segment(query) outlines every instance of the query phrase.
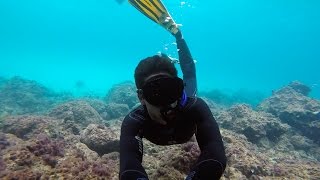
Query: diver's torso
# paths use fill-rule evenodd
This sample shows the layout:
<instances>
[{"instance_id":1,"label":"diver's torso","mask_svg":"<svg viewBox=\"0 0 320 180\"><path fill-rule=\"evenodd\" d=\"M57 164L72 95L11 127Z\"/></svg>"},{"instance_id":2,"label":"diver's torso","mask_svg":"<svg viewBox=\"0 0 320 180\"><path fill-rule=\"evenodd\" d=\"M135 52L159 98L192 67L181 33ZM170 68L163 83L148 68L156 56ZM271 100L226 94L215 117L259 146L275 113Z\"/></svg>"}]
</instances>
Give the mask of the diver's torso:
<instances>
[{"instance_id":1,"label":"diver's torso","mask_svg":"<svg viewBox=\"0 0 320 180\"><path fill-rule=\"evenodd\" d=\"M186 116L181 115L183 116L176 117L178 118L173 121L177 121L176 122L169 125L164 125L156 124L155 122L149 121L146 122L143 127L143 137L154 143L159 145L163 145L178 144L187 142L192 137L195 132L196 128L195 122L191 119Z\"/></svg>"},{"instance_id":2,"label":"diver's torso","mask_svg":"<svg viewBox=\"0 0 320 180\"><path fill-rule=\"evenodd\" d=\"M195 98L190 99L188 98L187 104L183 107L181 111L177 112L176 118L172 120L166 125L162 125L151 120L148 114L144 108L141 108L141 111L136 111L139 115L144 117L142 123L140 131L140 135L152 142L159 145L164 145L179 144L184 143L190 140L190 139L196 131L196 115L192 112L190 107L194 104Z\"/></svg>"}]
</instances>

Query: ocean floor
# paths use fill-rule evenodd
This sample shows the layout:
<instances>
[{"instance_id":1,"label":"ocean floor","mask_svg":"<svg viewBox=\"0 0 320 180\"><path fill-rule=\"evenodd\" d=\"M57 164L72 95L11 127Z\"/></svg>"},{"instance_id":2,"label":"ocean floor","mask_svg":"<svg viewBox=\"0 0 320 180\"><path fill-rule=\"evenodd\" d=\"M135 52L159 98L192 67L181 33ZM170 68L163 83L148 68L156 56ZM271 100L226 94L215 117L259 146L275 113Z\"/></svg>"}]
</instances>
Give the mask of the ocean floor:
<instances>
[{"instance_id":1,"label":"ocean floor","mask_svg":"<svg viewBox=\"0 0 320 180\"><path fill-rule=\"evenodd\" d=\"M121 123L125 115L139 103L136 96L135 87L132 82L125 82L115 85L107 92L105 97L75 97L69 93L57 93L32 80L27 80L20 77L14 77L10 79L0 78L0 179L118 179L119 167L119 140ZM225 104L213 100L214 94L201 96L207 102L219 125L222 134L228 160L227 167L222 179L320 179L320 100L309 98L310 88L299 82L293 82L273 92L271 96L261 100L255 107L245 103ZM151 180L180 180L184 179L199 155L200 151L196 142L193 137L188 143L168 146L157 146L144 139L144 155L143 164Z\"/></svg>"}]
</instances>

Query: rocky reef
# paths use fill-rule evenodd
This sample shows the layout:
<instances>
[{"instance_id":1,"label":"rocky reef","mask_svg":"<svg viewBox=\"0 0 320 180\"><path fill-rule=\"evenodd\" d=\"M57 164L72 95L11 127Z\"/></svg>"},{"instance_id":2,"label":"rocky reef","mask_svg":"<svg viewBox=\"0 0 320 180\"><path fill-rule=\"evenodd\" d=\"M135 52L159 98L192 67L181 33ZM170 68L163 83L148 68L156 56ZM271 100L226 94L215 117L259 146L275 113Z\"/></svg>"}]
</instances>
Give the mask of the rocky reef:
<instances>
[{"instance_id":1,"label":"rocky reef","mask_svg":"<svg viewBox=\"0 0 320 180\"><path fill-rule=\"evenodd\" d=\"M134 83L130 82L126 82L118 84L117 84L109 90L108 94L106 95L105 99L107 103L126 104L130 109L139 103L136 92L136 87Z\"/></svg>"},{"instance_id":2,"label":"rocky reef","mask_svg":"<svg viewBox=\"0 0 320 180\"><path fill-rule=\"evenodd\" d=\"M244 89L233 92L225 92L221 90L216 89L208 91L204 92L200 92L200 96L209 98L210 99L221 106L229 107L235 104L239 103L243 103L248 104L253 107L255 107L267 96L260 92L252 92Z\"/></svg>"},{"instance_id":3,"label":"rocky reef","mask_svg":"<svg viewBox=\"0 0 320 180\"><path fill-rule=\"evenodd\" d=\"M313 140L320 145L320 102L307 96L310 92L310 88L298 82L293 82L288 85L274 92L272 96L263 101L258 107L258 110L268 112L278 117L281 121L290 125L297 131L301 133L305 136Z\"/></svg>"},{"instance_id":4,"label":"rocky reef","mask_svg":"<svg viewBox=\"0 0 320 180\"><path fill-rule=\"evenodd\" d=\"M100 98L88 98L76 99L58 95L32 81L27 81L19 78L9 80L0 78L0 87L1 111L4 115L0 116L0 179L118 179L119 167L119 141L121 124L124 117L138 102L133 84L128 82L115 85L108 93L106 97ZM228 160L227 167L222 179L320 179L320 148L319 144L320 102L307 96L311 89L297 81L276 91L269 97L260 102L257 109L243 102L229 106L221 105L209 97L204 97L219 124L225 147ZM160 180L177 179L184 179L187 175L201 152L194 136L190 141L184 144L167 146L158 146L144 139L144 153L143 164L150 179Z\"/></svg>"},{"instance_id":5,"label":"rocky reef","mask_svg":"<svg viewBox=\"0 0 320 180\"><path fill-rule=\"evenodd\" d=\"M269 113L263 112L258 112L254 111L251 107L245 104L239 104L233 106L225 111L221 111L216 117L218 122L220 122L222 128L229 129L237 133L245 135L248 140L253 143L258 144L263 144L264 141L268 141L277 142L281 136L287 132L290 128L290 126L286 124L281 122L278 118Z\"/></svg>"},{"instance_id":6,"label":"rocky reef","mask_svg":"<svg viewBox=\"0 0 320 180\"><path fill-rule=\"evenodd\" d=\"M3 77L0 77L0 88L5 84L7 80Z\"/></svg>"},{"instance_id":7,"label":"rocky reef","mask_svg":"<svg viewBox=\"0 0 320 180\"><path fill-rule=\"evenodd\" d=\"M86 101L78 100L76 101L72 101L61 104L51 110L48 115L55 118L63 120L66 124L75 124L80 126L81 127L85 127L92 123L102 123L102 119L98 112L88 103Z\"/></svg>"},{"instance_id":8,"label":"rocky reef","mask_svg":"<svg viewBox=\"0 0 320 180\"><path fill-rule=\"evenodd\" d=\"M100 155L102 156L102 155L114 152L120 152L119 143L120 136L112 129L103 125L91 124L87 126L87 128L82 131L80 141L86 145L91 149L96 152Z\"/></svg>"},{"instance_id":9,"label":"rocky reef","mask_svg":"<svg viewBox=\"0 0 320 180\"><path fill-rule=\"evenodd\" d=\"M40 84L35 81L29 80L24 79L20 77L14 77L8 80L0 79L0 117L6 115L18 115L33 114L37 113L37 114L45 112L61 101L65 101L70 99L70 94L60 93L56 93L52 91Z\"/></svg>"}]
</instances>

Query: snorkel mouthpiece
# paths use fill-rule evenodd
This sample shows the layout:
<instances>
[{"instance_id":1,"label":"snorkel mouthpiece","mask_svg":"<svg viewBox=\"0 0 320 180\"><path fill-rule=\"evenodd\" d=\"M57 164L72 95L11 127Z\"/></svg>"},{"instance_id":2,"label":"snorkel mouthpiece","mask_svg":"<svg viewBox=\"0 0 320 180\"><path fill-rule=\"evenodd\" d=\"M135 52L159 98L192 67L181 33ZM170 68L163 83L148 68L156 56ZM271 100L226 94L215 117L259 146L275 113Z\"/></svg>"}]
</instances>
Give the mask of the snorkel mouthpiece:
<instances>
[{"instance_id":1,"label":"snorkel mouthpiece","mask_svg":"<svg viewBox=\"0 0 320 180\"><path fill-rule=\"evenodd\" d=\"M163 107L160 109L160 113L164 116L168 116L167 115L170 110L176 110L176 109L178 106L178 101L173 102L175 103L170 104L165 107Z\"/></svg>"}]
</instances>

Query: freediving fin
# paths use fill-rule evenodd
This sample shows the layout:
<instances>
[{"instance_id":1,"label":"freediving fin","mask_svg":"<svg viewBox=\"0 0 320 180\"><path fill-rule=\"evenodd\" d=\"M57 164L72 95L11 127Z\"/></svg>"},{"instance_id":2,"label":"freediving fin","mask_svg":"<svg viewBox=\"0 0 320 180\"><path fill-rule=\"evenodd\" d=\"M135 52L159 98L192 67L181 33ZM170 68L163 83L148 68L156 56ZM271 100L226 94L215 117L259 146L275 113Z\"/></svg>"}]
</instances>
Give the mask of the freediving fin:
<instances>
[{"instance_id":1,"label":"freediving fin","mask_svg":"<svg viewBox=\"0 0 320 180\"><path fill-rule=\"evenodd\" d=\"M178 32L178 27L169 13L161 1L162 0L128 0L131 5L132 5L142 13L153 21L160 25L172 33L175 34Z\"/></svg>"}]
</instances>

